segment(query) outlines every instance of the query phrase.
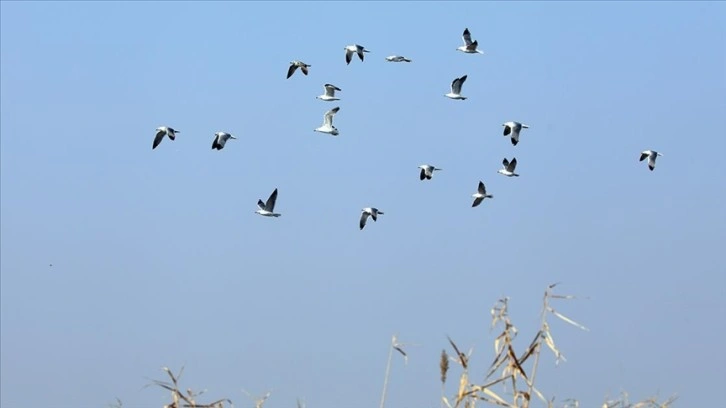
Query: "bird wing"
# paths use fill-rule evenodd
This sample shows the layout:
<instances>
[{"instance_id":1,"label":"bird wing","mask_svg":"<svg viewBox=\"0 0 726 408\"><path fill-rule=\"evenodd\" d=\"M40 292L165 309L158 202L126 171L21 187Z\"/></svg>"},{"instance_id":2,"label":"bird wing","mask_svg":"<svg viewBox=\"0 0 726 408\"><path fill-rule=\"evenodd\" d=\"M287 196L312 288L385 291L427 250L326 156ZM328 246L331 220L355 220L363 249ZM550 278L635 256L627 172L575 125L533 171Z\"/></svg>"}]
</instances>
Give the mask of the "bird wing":
<instances>
[{"instance_id":1,"label":"bird wing","mask_svg":"<svg viewBox=\"0 0 726 408\"><path fill-rule=\"evenodd\" d=\"M361 61L364 61L364 50L363 52L364 47L357 45L357 49L356 51Z\"/></svg>"},{"instance_id":2,"label":"bird wing","mask_svg":"<svg viewBox=\"0 0 726 408\"><path fill-rule=\"evenodd\" d=\"M507 124L505 124L504 127L503 135L506 136L510 134L512 130L512 128Z\"/></svg>"},{"instance_id":3,"label":"bird wing","mask_svg":"<svg viewBox=\"0 0 726 408\"><path fill-rule=\"evenodd\" d=\"M474 41L470 44L467 45L467 50L474 51L477 49L478 45L478 40L477 40L475 41Z\"/></svg>"},{"instance_id":4,"label":"bird wing","mask_svg":"<svg viewBox=\"0 0 726 408\"><path fill-rule=\"evenodd\" d=\"M517 164L517 159L515 158L514 157L507 167L507 171L512 172L514 172L515 169Z\"/></svg>"},{"instance_id":5,"label":"bird wing","mask_svg":"<svg viewBox=\"0 0 726 408\"><path fill-rule=\"evenodd\" d=\"M373 208L371 210L371 216L375 223L376 220L377 222L377 217L378 213L377 209Z\"/></svg>"},{"instance_id":6,"label":"bird wing","mask_svg":"<svg viewBox=\"0 0 726 408\"><path fill-rule=\"evenodd\" d=\"M464 76L455 79L452 83L452 93L456 94L460 94L463 84L466 80L468 75L464 75Z\"/></svg>"},{"instance_id":7,"label":"bird wing","mask_svg":"<svg viewBox=\"0 0 726 408\"><path fill-rule=\"evenodd\" d=\"M484 183L481 181L480 180L478 187L478 192L481 194L486 194L486 189Z\"/></svg>"},{"instance_id":8,"label":"bird wing","mask_svg":"<svg viewBox=\"0 0 726 408\"><path fill-rule=\"evenodd\" d=\"M288 70L287 74L287 78L290 78L294 73L297 68L298 68L297 65L293 64L291 64Z\"/></svg>"},{"instance_id":9,"label":"bird wing","mask_svg":"<svg viewBox=\"0 0 726 408\"><path fill-rule=\"evenodd\" d=\"M642 152L640 157L639 161L642 161L649 156L649 152Z\"/></svg>"},{"instance_id":10,"label":"bird wing","mask_svg":"<svg viewBox=\"0 0 726 408\"><path fill-rule=\"evenodd\" d=\"M257 204L260 210L265 210L265 203L260 199L258 199L258 203Z\"/></svg>"},{"instance_id":11,"label":"bird wing","mask_svg":"<svg viewBox=\"0 0 726 408\"><path fill-rule=\"evenodd\" d=\"M308 70L309 66L307 65L302 65L301 68L301 72L302 70L303 74L307 76L309 71Z\"/></svg>"},{"instance_id":12,"label":"bird wing","mask_svg":"<svg viewBox=\"0 0 726 408\"><path fill-rule=\"evenodd\" d=\"M330 84L325 84L324 87L326 96L333 97L335 93L336 90L340 91L340 89L334 85Z\"/></svg>"},{"instance_id":13,"label":"bird wing","mask_svg":"<svg viewBox=\"0 0 726 408\"><path fill-rule=\"evenodd\" d=\"M212 149L215 149L218 145L219 138L219 134L215 134L215 136L212 145Z\"/></svg>"},{"instance_id":14,"label":"bird wing","mask_svg":"<svg viewBox=\"0 0 726 408\"><path fill-rule=\"evenodd\" d=\"M471 35L467 27L464 31L462 37L464 42L467 47L471 44L472 44Z\"/></svg>"},{"instance_id":15,"label":"bird wing","mask_svg":"<svg viewBox=\"0 0 726 408\"><path fill-rule=\"evenodd\" d=\"M326 125L332 127L333 120L333 116L339 111L340 107L336 107L324 113L324 125Z\"/></svg>"},{"instance_id":16,"label":"bird wing","mask_svg":"<svg viewBox=\"0 0 726 408\"><path fill-rule=\"evenodd\" d=\"M158 130L156 134L154 139L152 149L154 149L160 144L163 139L163 138L166 133L166 132L162 130Z\"/></svg>"},{"instance_id":17,"label":"bird wing","mask_svg":"<svg viewBox=\"0 0 726 408\"><path fill-rule=\"evenodd\" d=\"M364 211L363 211L359 222L359 226L361 230L365 227L367 219L368 218L370 214Z\"/></svg>"},{"instance_id":18,"label":"bird wing","mask_svg":"<svg viewBox=\"0 0 726 408\"><path fill-rule=\"evenodd\" d=\"M278 189L276 188L271 194L268 199L265 205L265 210L270 211L268 212L273 212L278 194Z\"/></svg>"},{"instance_id":19,"label":"bird wing","mask_svg":"<svg viewBox=\"0 0 726 408\"><path fill-rule=\"evenodd\" d=\"M508 168L509 164L509 160L506 158L504 158L502 163L505 169Z\"/></svg>"},{"instance_id":20,"label":"bird wing","mask_svg":"<svg viewBox=\"0 0 726 408\"><path fill-rule=\"evenodd\" d=\"M426 173L424 169L422 168L420 172L420 180L424 180L426 177Z\"/></svg>"},{"instance_id":21,"label":"bird wing","mask_svg":"<svg viewBox=\"0 0 726 408\"><path fill-rule=\"evenodd\" d=\"M475 198L472 204L472 207L476 207L482 202L484 198L482 197L479 197Z\"/></svg>"},{"instance_id":22,"label":"bird wing","mask_svg":"<svg viewBox=\"0 0 726 408\"><path fill-rule=\"evenodd\" d=\"M345 57L347 65L348 64L350 64L352 57L353 51L349 50L351 49L346 49L346 53Z\"/></svg>"}]
</instances>

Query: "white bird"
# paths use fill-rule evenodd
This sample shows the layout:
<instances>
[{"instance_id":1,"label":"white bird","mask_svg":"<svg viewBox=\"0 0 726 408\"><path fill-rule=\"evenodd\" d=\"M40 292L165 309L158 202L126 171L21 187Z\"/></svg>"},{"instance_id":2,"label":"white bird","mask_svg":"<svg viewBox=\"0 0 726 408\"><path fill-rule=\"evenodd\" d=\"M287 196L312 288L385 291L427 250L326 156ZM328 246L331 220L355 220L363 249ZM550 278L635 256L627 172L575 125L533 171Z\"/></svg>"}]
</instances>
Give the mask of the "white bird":
<instances>
[{"instance_id":1,"label":"white bird","mask_svg":"<svg viewBox=\"0 0 726 408\"><path fill-rule=\"evenodd\" d=\"M368 50L364 48L366 47L356 44L352 44L354 45L349 45L344 48L346 52L345 59L346 57L346 64L350 64L353 54L356 53L359 57L361 61L364 61L364 53L371 52Z\"/></svg>"},{"instance_id":2,"label":"white bird","mask_svg":"<svg viewBox=\"0 0 726 408\"><path fill-rule=\"evenodd\" d=\"M650 150L646 150L642 152L639 161L643 161L647 156L648 160L648 166L651 171L653 171L655 167L656 161L657 156L662 156L662 154L658 152Z\"/></svg>"},{"instance_id":3,"label":"white bird","mask_svg":"<svg viewBox=\"0 0 726 408\"><path fill-rule=\"evenodd\" d=\"M503 162L503 168L497 171L501 174L510 177L517 177L520 175L515 173L514 173L517 163L517 159L515 158L517 157L513 158L511 162L507 160L509 159L504 158L502 164Z\"/></svg>"},{"instance_id":4,"label":"white bird","mask_svg":"<svg viewBox=\"0 0 726 408\"><path fill-rule=\"evenodd\" d=\"M387 62L411 62L411 59L409 59L403 56L393 55L392 55L385 58Z\"/></svg>"},{"instance_id":5,"label":"white bird","mask_svg":"<svg viewBox=\"0 0 726 408\"><path fill-rule=\"evenodd\" d=\"M516 146L519 141L519 135L522 128L528 129L529 127L528 125L513 121L509 121L501 125L505 127L504 128L503 135L506 136L511 134L511 141L512 145Z\"/></svg>"},{"instance_id":6,"label":"white bird","mask_svg":"<svg viewBox=\"0 0 726 408\"><path fill-rule=\"evenodd\" d=\"M452 99L462 100L466 100L468 98L461 95L461 89L463 85L466 80L468 75L464 75L463 77L457 78L452 81L450 93L443 95Z\"/></svg>"},{"instance_id":7,"label":"white bird","mask_svg":"<svg viewBox=\"0 0 726 408\"><path fill-rule=\"evenodd\" d=\"M338 129L333 125L333 117L340 109L340 107L336 107L324 113L324 120L322 125L314 130L314 131L323 133L327 133L332 135L336 137L339 133Z\"/></svg>"},{"instance_id":8,"label":"white bird","mask_svg":"<svg viewBox=\"0 0 726 408\"><path fill-rule=\"evenodd\" d=\"M462 39L463 39L465 45L457 48L457 50L462 52L471 54L476 53L483 54L483 52L477 49L478 41L472 41L470 32L467 27L463 33Z\"/></svg>"},{"instance_id":9,"label":"white bird","mask_svg":"<svg viewBox=\"0 0 726 408\"><path fill-rule=\"evenodd\" d=\"M363 208L359 224L360 230L361 230L365 227L366 223L367 220L369 216L372 217L373 221L376 222L377 220L377 216L379 215L383 215L384 213L376 208L372 208L368 207L370 208Z\"/></svg>"},{"instance_id":10,"label":"white bird","mask_svg":"<svg viewBox=\"0 0 726 408\"><path fill-rule=\"evenodd\" d=\"M156 129L157 132L153 141L152 150L156 148L160 144L163 139L165 135L169 137L170 140L175 140L176 133L180 132L170 127L164 126L162 126Z\"/></svg>"},{"instance_id":11,"label":"white bird","mask_svg":"<svg viewBox=\"0 0 726 408\"><path fill-rule=\"evenodd\" d=\"M435 171L439 171L443 169L439 168L434 167L436 166L429 165L421 165L417 168L421 169L420 174L420 180L424 180L425 179L429 180L432 178L434 170Z\"/></svg>"},{"instance_id":12,"label":"white bird","mask_svg":"<svg viewBox=\"0 0 726 408\"><path fill-rule=\"evenodd\" d=\"M312 66L307 64L303 62L298 60L290 61L290 65L287 74L287 79L289 79L294 73L297 69L298 68L300 68L302 72L305 76L307 76L309 71L307 70Z\"/></svg>"},{"instance_id":13,"label":"white bird","mask_svg":"<svg viewBox=\"0 0 726 408\"><path fill-rule=\"evenodd\" d=\"M339 100L341 99L335 97L335 91L342 91L341 89L334 85L330 84L325 84L324 87L324 94L320 95L315 98L320 99L324 101L334 101Z\"/></svg>"},{"instance_id":14,"label":"white bird","mask_svg":"<svg viewBox=\"0 0 726 408\"><path fill-rule=\"evenodd\" d=\"M282 215L274 212L274 209L278 193L277 187L271 194L266 202L263 202L260 198L257 204L259 209L255 212L263 216L270 217L278 217Z\"/></svg>"},{"instance_id":15,"label":"white bird","mask_svg":"<svg viewBox=\"0 0 726 408\"><path fill-rule=\"evenodd\" d=\"M476 207L486 198L493 198L493 195L487 194L486 192L486 188L483 182L481 181L480 180L477 193L473 194L474 200L472 204L472 207Z\"/></svg>"},{"instance_id":16,"label":"white bird","mask_svg":"<svg viewBox=\"0 0 726 408\"><path fill-rule=\"evenodd\" d=\"M237 138L228 133L224 132L217 132L216 131L214 141L213 139L212 149L216 149L219 150L223 149L226 143L229 139L234 139L236 140Z\"/></svg>"}]
</instances>

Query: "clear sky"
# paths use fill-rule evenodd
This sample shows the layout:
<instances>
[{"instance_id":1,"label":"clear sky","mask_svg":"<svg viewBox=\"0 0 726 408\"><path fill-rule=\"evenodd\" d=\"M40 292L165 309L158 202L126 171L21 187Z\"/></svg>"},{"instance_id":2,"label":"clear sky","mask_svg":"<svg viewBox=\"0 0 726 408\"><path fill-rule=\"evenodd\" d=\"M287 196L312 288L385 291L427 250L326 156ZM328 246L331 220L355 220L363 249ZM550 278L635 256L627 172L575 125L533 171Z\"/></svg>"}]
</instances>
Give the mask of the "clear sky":
<instances>
[{"instance_id":1,"label":"clear sky","mask_svg":"<svg viewBox=\"0 0 726 408\"><path fill-rule=\"evenodd\" d=\"M556 367L550 353L543 358L538 387L549 397L579 399L584 406L596 406L625 389L634 398L680 394L679 407L708 407L724 382L726 322L726 163L718 157L726 148L726 4L722 2L421 2L265 2L1 2L1 341L0 404L3 408L44 407L99 408L119 397L127 407L159 407L169 400L167 391L142 386L165 375L159 368L186 366L181 386L209 390L204 397L232 399L237 407L252 406L242 389L258 394L273 390L265 408L294 406L296 396L306 399L308 408L377 408L392 334L411 344L408 364L393 360L387 407L439 407L438 358L448 335L472 354L472 379L480 381L494 356L488 312L498 298L508 295L522 350L537 330L542 293L549 283L562 282L557 291L590 298L559 305L560 311L591 328L588 333L553 319L554 338L569 361ZM256 216L256 200L265 198L277 187L279 219ZM338 137L315 133L325 111L337 106ZM502 133L502 123L513 119L529 125L515 148ZM469 55L455 51L467 26L485 54ZM356 42L372 50L365 60L345 64L343 47ZM165 124L181 131L175 140L150 149L156 128ZM361 208L372 205L386 213L362 231L357 227ZM465 102L445 98L452 80L466 73ZM645 148L663 152L653 173L637 158ZM497 174L503 158L518 158L518 179ZM325 82L341 87L339 102L317 101ZM311 64L310 74L284 78L293 58ZM419 181L417 165L428 163L444 169L430 181ZM222 151L210 150L217 130L237 135ZM495 198L470 208L479 179ZM411 64L385 62L391 53L410 57ZM458 371L452 367L447 395L453 395Z\"/></svg>"}]
</instances>

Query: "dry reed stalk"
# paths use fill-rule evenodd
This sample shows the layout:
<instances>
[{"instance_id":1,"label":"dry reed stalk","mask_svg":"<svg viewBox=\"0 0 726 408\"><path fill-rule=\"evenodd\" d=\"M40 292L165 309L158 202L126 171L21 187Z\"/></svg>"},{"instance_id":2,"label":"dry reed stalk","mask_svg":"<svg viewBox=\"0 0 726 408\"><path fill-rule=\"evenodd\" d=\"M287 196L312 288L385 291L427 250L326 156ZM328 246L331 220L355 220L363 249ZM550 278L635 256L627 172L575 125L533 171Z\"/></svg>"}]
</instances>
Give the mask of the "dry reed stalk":
<instances>
[{"instance_id":1,"label":"dry reed stalk","mask_svg":"<svg viewBox=\"0 0 726 408\"><path fill-rule=\"evenodd\" d=\"M404 363L407 364L408 357L406 352L405 352L402 347L407 344L398 342L396 334L393 334L389 350L384 378L384 382L383 387L380 405L380 408L384 408L388 385L392 360L393 350L398 351L404 358Z\"/></svg>"},{"instance_id":2,"label":"dry reed stalk","mask_svg":"<svg viewBox=\"0 0 726 408\"><path fill-rule=\"evenodd\" d=\"M270 396L272 391L271 390L267 392L264 396L257 398L256 398L251 394L247 391L243 389L242 391L255 403L255 408L263 408L263 406L266 401Z\"/></svg>"},{"instance_id":3,"label":"dry reed stalk","mask_svg":"<svg viewBox=\"0 0 726 408\"><path fill-rule=\"evenodd\" d=\"M445 384L447 376L447 373L449 369L449 357L444 349L442 349L439 365L440 371L440 377L442 385L441 388L441 399L442 397L441 404L442 408L443 408L445 393Z\"/></svg>"},{"instance_id":4,"label":"dry reed stalk","mask_svg":"<svg viewBox=\"0 0 726 408\"><path fill-rule=\"evenodd\" d=\"M166 405L162 408L179 408L183 407L194 408L224 408L224 403L227 402L231 408L233 407L232 401L228 399L221 399L209 404L198 404L194 399L206 391L206 389L198 393L194 393L189 387L187 390L186 395L179 390L178 381L185 367L182 367L176 377L167 366L162 368L167 373L171 379L171 383L153 379L151 384L147 384L144 388L153 385L159 386L171 392L172 396L172 400L171 404ZM185 403L180 404L180 400Z\"/></svg>"}]
</instances>

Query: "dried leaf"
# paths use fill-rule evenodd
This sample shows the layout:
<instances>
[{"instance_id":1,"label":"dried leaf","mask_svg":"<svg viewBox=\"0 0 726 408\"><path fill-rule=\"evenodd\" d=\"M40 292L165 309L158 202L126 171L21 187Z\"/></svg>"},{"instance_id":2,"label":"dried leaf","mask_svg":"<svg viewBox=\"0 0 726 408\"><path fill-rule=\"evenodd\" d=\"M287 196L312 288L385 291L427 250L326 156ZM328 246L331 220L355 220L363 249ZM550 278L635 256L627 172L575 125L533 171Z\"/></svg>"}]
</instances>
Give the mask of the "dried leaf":
<instances>
[{"instance_id":1,"label":"dried leaf","mask_svg":"<svg viewBox=\"0 0 726 408\"><path fill-rule=\"evenodd\" d=\"M552 307L548 306L547 309L556 316L561 319L585 331L590 331L586 327L577 323L563 315L554 310Z\"/></svg>"}]
</instances>

